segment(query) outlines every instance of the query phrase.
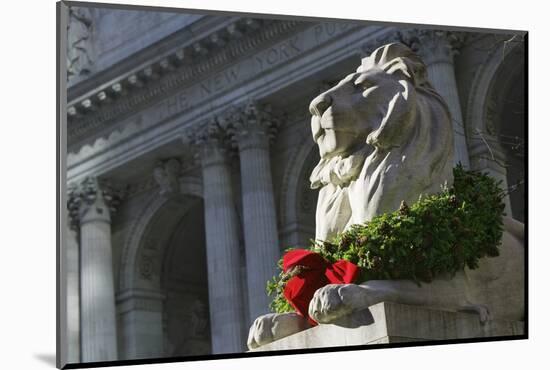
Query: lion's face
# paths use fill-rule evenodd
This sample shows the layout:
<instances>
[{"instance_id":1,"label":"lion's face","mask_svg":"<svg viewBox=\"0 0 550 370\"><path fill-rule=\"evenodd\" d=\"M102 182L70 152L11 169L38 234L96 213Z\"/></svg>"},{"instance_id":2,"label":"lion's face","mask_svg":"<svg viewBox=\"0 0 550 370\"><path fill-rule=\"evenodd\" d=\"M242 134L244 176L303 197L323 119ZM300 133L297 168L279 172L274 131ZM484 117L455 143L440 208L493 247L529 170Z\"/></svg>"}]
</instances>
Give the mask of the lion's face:
<instances>
[{"instance_id":1,"label":"lion's face","mask_svg":"<svg viewBox=\"0 0 550 370\"><path fill-rule=\"evenodd\" d=\"M321 94L311 101L309 109L312 115L311 126L313 138L319 147L321 158L329 158L336 155L347 155L361 145L365 145L368 135L379 128L385 118L395 107L395 96L400 95L406 96L413 88L406 76L399 72L390 74L379 68L374 68L361 72L352 73L340 81L337 85Z\"/></svg>"}]
</instances>

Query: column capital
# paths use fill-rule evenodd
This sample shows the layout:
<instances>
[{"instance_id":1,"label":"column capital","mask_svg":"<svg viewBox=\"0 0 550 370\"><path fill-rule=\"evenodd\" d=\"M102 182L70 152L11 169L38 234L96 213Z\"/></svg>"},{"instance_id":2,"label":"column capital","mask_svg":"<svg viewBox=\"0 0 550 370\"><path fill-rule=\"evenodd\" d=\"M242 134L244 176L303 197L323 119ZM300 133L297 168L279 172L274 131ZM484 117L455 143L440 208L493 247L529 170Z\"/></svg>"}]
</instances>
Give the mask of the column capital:
<instances>
[{"instance_id":1,"label":"column capital","mask_svg":"<svg viewBox=\"0 0 550 370\"><path fill-rule=\"evenodd\" d=\"M401 42L408 46L421 57L426 65L442 63L454 64L454 57L458 52L464 41L466 33L460 32L448 31L428 29L407 29L398 31L398 36Z\"/></svg>"},{"instance_id":2,"label":"column capital","mask_svg":"<svg viewBox=\"0 0 550 370\"><path fill-rule=\"evenodd\" d=\"M400 42L404 43L398 30L392 30L374 38L372 38L362 44L358 49L358 53L362 59L371 55L374 50L381 46L389 43Z\"/></svg>"},{"instance_id":3,"label":"column capital","mask_svg":"<svg viewBox=\"0 0 550 370\"><path fill-rule=\"evenodd\" d=\"M99 179L96 177L90 176L83 179L79 184L73 183L68 185L68 199L67 204L70 220L71 229L77 229L83 221L98 220L110 222L111 214L115 212L123 197L123 190L113 187L108 180Z\"/></svg>"},{"instance_id":4,"label":"column capital","mask_svg":"<svg viewBox=\"0 0 550 370\"><path fill-rule=\"evenodd\" d=\"M73 230L77 230L79 226L80 218L80 210L82 202L82 196L79 187L76 183L72 183L68 185L67 192L67 208L70 228Z\"/></svg>"},{"instance_id":5,"label":"column capital","mask_svg":"<svg viewBox=\"0 0 550 370\"><path fill-rule=\"evenodd\" d=\"M209 165L227 161L232 152L231 143L228 136L227 130L224 126L224 121L222 117L214 116L199 126L199 128L185 135L183 139L184 143L191 145L195 153L194 157L203 167Z\"/></svg>"},{"instance_id":6,"label":"column capital","mask_svg":"<svg viewBox=\"0 0 550 370\"><path fill-rule=\"evenodd\" d=\"M272 107L268 104L261 104L254 100L250 100L241 106L232 108L224 118L230 135L233 142L241 151L245 149L253 147L268 148L270 143L274 140L280 120L272 111Z\"/></svg>"}]
</instances>

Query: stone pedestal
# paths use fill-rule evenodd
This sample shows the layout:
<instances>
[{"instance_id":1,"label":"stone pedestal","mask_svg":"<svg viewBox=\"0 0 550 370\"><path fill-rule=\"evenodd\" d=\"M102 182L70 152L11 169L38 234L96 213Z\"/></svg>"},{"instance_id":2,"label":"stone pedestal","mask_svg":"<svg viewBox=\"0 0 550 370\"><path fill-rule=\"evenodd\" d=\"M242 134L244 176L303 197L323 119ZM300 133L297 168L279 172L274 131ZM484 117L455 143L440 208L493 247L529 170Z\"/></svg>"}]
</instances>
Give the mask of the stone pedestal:
<instances>
[{"instance_id":1,"label":"stone pedestal","mask_svg":"<svg viewBox=\"0 0 550 370\"><path fill-rule=\"evenodd\" d=\"M493 337L498 336L518 336L524 334L524 322L493 320L481 325L478 314L459 313L424 307L383 302L372 306L367 310L346 319L338 325L330 324L323 324L260 347L253 351L266 351L296 349L332 347L392 343Z\"/></svg>"},{"instance_id":2,"label":"stone pedestal","mask_svg":"<svg viewBox=\"0 0 550 370\"><path fill-rule=\"evenodd\" d=\"M215 122L211 122L207 131L200 134L194 141L198 149L202 169L204 198L208 276L210 320L213 353L238 353L244 350L245 336L243 324L244 320L244 309L242 288L240 274L239 235L237 215L231 175L231 168L228 154L224 147L223 138L223 133Z\"/></svg>"}]
</instances>

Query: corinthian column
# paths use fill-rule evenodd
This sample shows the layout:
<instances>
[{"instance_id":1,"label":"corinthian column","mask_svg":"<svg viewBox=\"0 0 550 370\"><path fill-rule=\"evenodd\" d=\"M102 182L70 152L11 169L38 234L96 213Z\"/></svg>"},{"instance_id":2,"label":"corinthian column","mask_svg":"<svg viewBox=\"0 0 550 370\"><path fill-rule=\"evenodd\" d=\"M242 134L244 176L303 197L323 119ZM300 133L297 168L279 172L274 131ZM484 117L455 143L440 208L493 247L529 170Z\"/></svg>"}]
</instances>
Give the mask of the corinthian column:
<instances>
[{"instance_id":1,"label":"corinthian column","mask_svg":"<svg viewBox=\"0 0 550 370\"><path fill-rule=\"evenodd\" d=\"M250 103L237 114L233 114L228 123L232 129L233 138L238 146L240 160L243 215L247 270L248 296L250 320L253 320L262 314L269 312L269 298L266 292L266 282L272 278L276 272L277 262L280 256L276 212L273 191L270 161L269 143L274 127L274 121L267 107L260 108L256 103Z\"/></svg>"},{"instance_id":2,"label":"corinthian column","mask_svg":"<svg viewBox=\"0 0 550 370\"><path fill-rule=\"evenodd\" d=\"M78 189L75 185L68 188L68 199L67 206L69 215L67 228L65 249L63 251L65 259L65 295L66 299L65 303L65 311L67 347L67 363L80 363L80 320L79 255L78 228L78 215L80 200Z\"/></svg>"},{"instance_id":3,"label":"corinthian column","mask_svg":"<svg viewBox=\"0 0 550 370\"><path fill-rule=\"evenodd\" d=\"M104 184L100 185L96 178L87 178L80 185L78 200L74 199L73 208L77 207L80 230L80 268L81 274L80 281L81 303L80 307L81 327L81 362L110 361L117 360L117 346L115 302L111 240L111 213L114 209L117 198L110 188Z\"/></svg>"},{"instance_id":4,"label":"corinthian column","mask_svg":"<svg viewBox=\"0 0 550 370\"><path fill-rule=\"evenodd\" d=\"M223 132L214 120L208 125L206 130L195 137L193 141L197 148L202 170L207 253L210 321L213 353L229 353L242 352L245 348L246 339L244 335L244 309L240 275L239 234L235 201L231 177L231 168L223 137Z\"/></svg>"},{"instance_id":5,"label":"corinthian column","mask_svg":"<svg viewBox=\"0 0 550 370\"><path fill-rule=\"evenodd\" d=\"M454 132L455 163L461 162L466 169L470 167L468 151L466 141L464 125L455 74L454 63L454 57L457 52L457 48L462 40L462 34L456 32L429 30L415 30L405 31L401 33L402 38L423 60L427 67L428 78L437 92L443 97L449 108L453 124Z\"/></svg>"}]
</instances>

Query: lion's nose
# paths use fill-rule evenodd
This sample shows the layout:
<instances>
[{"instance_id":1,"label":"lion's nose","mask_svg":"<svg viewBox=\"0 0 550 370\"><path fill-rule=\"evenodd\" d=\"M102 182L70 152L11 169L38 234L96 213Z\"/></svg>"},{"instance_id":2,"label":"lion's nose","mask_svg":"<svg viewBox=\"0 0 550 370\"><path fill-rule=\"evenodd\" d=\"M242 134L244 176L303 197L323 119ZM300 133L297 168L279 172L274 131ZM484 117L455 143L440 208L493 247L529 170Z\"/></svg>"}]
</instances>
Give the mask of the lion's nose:
<instances>
[{"instance_id":1,"label":"lion's nose","mask_svg":"<svg viewBox=\"0 0 550 370\"><path fill-rule=\"evenodd\" d=\"M327 94L321 94L312 100L312 101L309 108L312 115L316 115L320 116L329 108L332 103L332 98Z\"/></svg>"}]
</instances>

